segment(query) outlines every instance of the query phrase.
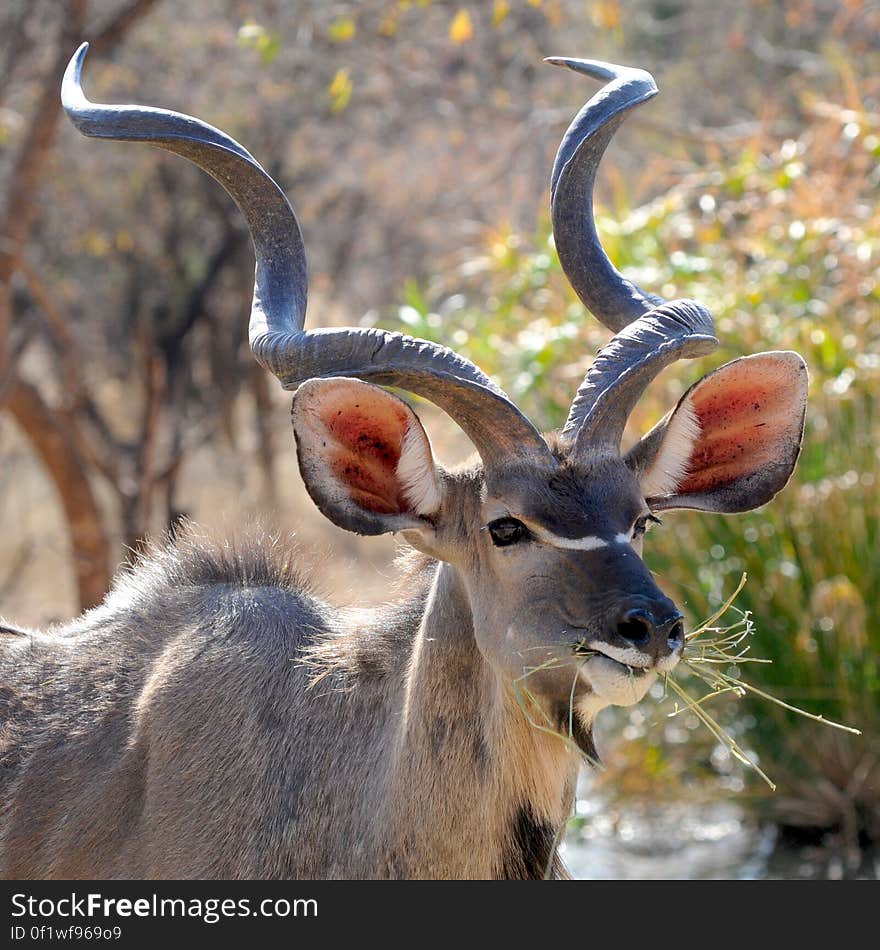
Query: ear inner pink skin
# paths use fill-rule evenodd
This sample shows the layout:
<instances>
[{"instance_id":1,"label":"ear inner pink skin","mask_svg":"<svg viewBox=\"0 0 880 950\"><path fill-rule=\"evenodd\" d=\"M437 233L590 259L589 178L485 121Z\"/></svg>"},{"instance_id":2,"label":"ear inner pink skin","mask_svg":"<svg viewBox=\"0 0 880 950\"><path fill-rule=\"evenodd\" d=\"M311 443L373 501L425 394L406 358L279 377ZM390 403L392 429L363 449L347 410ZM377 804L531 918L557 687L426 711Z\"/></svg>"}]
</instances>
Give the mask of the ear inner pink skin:
<instances>
[{"instance_id":1,"label":"ear inner pink skin","mask_svg":"<svg viewBox=\"0 0 880 950\"><path fill-rule=\"evenodd\" d=\"M406 512L410 507L403 496L396 473L409 422L403 410L392 404L375 402L362 410L359 404L344 411L335 407L332 400L321 407L320 419L336 445L327 458L337 479L348 488L353 499L366 510L387 514Z\"/></svg>"},{"instance_id":2,"label":"ear inner pink skin","mask_svg":"<svg viewBox=\"0 0 880 950\"><path fill-rule=\"evenodd\" d=\"M781 374L768 371L756 373L752 364L749 372L721 374L718 379L709 378L694 391L689 401L700 423L701 433L687 465L688 474L678 487L676 492L683 494L707 492L748 475L780 457L780 432L785 429L796 388L792 381Z\"/></svg>"}]
</instances>

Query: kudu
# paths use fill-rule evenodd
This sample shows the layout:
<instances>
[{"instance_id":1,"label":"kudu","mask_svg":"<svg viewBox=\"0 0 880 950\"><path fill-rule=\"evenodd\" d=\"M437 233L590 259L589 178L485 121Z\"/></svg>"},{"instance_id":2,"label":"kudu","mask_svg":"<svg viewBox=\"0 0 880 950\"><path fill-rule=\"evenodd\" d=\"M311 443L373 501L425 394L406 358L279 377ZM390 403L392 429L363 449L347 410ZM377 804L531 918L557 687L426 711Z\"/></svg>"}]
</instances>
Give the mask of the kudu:
<instances>
[{"instance_id":1,"label":"kudu","mask_svg":"<svg viewBox=\"0 0 880 950\"><path fill-rule=\"evenodd\" d=\"M585 306L615 334L586 373L561 433L542 436L498 387L472 363L445 347L378 329L305 329L306 261L298 222L282 191L242 145L192 117L150 108L90 104L79 85L84 45L63 77L63 105L78 130L92 137L145 142L185 156L223 184L247 219L257 254L249 340L256 358L294 392L292 416L301 474L315 504L335 525L364 535L398 532L415 550L404 597L381 608L339 610L321 602L297 576L288 548L264 539L213 545L193 533L154 551L117 578L103 605L48 633L10 628L2 635L2 806L0 866L5 877L161 877L530 878L563 871L555 856L557 837L570 812L579 755L594 756L591 726L600 708L637 703L682 654L684 621L641 560L642 536L659 511L682 508L731 513L763 505L787 483L799 452L806 404L806 368L794 352L770 352L736 359L692 385L671 413L624 455L620 443L627 417L653 377L675 360L705 355L717 346L711 315L692 300L665 301L640 289L615 270L598 241L592 214L592 186L603 151L627 114L658 91L648 72L584 60L549 60L606 83L574 119L559 149L551 179L552 226L563 269ZM379 386L397 387L436 403L458 424L476 448L480 460L451 472L436 464L425 432L408 403Z\"/></svg>"}]
</instances>

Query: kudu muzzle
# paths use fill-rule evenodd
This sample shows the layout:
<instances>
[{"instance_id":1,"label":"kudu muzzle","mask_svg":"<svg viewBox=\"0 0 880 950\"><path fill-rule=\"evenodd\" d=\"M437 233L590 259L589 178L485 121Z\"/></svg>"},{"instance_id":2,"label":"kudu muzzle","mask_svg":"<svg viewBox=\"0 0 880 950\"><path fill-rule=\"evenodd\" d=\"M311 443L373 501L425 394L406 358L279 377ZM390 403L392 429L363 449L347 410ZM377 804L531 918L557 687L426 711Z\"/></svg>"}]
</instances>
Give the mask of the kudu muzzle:
<instances>
[{"instance_id":1,"label":"kudu muzzle","mask_svg":"<svg viewBox=\"0 0 880 950\"><path fill-rule=\"evenodd\" d=\"M683 616L673 601L660 590L643 561L627 546L614 544L605 557L593 557L591 575L593 596L587 598L585 609L591 621L583 625L588 632L585 644L599 652L606 652L614 658L622 658L626 665L636 668L650 669L661 663L668 669L678 660L684 645Z\"/></svg>"},{"instance_id":2,"label":"kudu muzzle","mask_svg":"<svg viewBox=\"0 0 880 950\"><path fill-rule=\"evenodd\" d=\"M658 591L655 597L637 596L631 598L613 623L610 633L613 640L624 646L631 646L647 654L656 663L668 657L680 654L684 644L683 616L670 599Z\"/></svg>"}]
</instances>

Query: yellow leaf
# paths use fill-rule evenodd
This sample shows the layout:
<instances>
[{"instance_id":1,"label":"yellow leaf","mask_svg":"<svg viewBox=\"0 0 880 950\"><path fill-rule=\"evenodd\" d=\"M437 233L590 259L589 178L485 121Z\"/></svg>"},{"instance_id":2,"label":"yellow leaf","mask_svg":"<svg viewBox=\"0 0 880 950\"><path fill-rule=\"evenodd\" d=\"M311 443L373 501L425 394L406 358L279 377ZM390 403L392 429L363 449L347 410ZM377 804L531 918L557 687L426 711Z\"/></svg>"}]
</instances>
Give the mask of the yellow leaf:
<instances>
[{"instance_id":1,"label":"yellow leaf","mask_svg":"<svg viewBox=\"0 0 880 950\"><path fill-rule=\"evenodd\" d=\"M452 21L449 31L449 39L456 44L464 44L472 39L474 32L473 24L468 9L461 8L456 14Z\"/></svg>"},{"instance_id":2,"label":"yellow leaf","mask_svg":"<svg viewBox=\"0 0 880 950\"><path fill-rule=\"evenodd\" d=\"M500 25L510 12L510 4L505 0L494 0L492 23L493 27Z\"/></svg>"},{"instance_id":3,"label":"yellow leaf","mask_svg":"<svg viewBox=\"0 0 880 950\"><path fill-rule=\"evenodd\" d=\"M350 17L344 17L334 21L327 29L327 35L332 42L350 42L356 36L356 22Z\"/></svg>"},{"instance_id":4,"label":"yellow leaf","mask_svg":"<svg viewBox=\"0 0 880 950\"><path fill-rule=\"evenodd\" d=\"M336 73L328 88L328 92L332 100L331 107L331 111L335 113L344 110L350 101L353 89L353 83L347 69L340 69Z\"/></svg>"}]
</instances>

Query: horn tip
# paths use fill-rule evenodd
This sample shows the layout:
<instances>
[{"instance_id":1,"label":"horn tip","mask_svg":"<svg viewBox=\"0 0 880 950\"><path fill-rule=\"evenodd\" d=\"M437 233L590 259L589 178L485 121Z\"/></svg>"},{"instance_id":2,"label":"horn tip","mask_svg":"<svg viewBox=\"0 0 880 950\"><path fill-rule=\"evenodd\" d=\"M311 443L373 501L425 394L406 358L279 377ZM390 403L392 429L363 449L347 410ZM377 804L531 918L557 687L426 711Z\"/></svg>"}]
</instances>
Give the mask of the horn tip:
<instances>
[{"instance_id":1,"label":"horn tip","mask_svg":"<svg viewBox=\"0 0 880 950\"><path fill-rule=\"evenodd\" d=\"M574 71L585 73L599 79L614 79L625 67L621 67L608 63L594 60L560 56L544 57L544 62L552 65L565 67Z\"/></svg>"},{"instance_id":2,"label":"horn tip","mask_svg":"<svg viewBox=\"0 0 880 950\"><path fill-rule=\"evenodd\" d=\"M620 79L639 82L643 84L650 95L656 93L657 89L653 75L646 70L640 68L620 65L596 60L558 56L544 57L544 62L551 65L563 67L601 81L609 82Z\"/></svg>"},{"instance_id":3,"label":"horn tip","mask_svg":"<svg viewBox=\"0 0 880 950\"><path fill-rule=\"evenodd\" d=\"M77 77L77 79L85 58L90 46L89 41L84 41L77 49L71 58L68 66L68 70L75 70Z\"/></svg>"},{"instance_id":4,"label":"horn tip","mask_svg":"<svg viewBox=\"0 0 880 950\"><path fill-rule=\"evenodd\" d=\"M74 108L82 101L83 95L81 85L81 75L83 63L89 48L89 42L83 42L72 56L65 70L61 86L61 96L62 106L67 110Z\"/></svg>"}]
</instances>

